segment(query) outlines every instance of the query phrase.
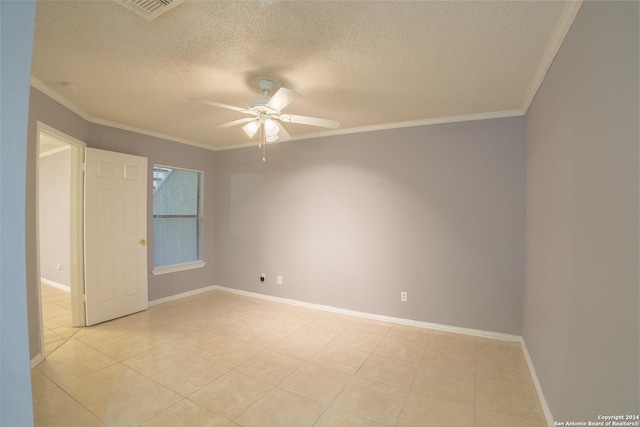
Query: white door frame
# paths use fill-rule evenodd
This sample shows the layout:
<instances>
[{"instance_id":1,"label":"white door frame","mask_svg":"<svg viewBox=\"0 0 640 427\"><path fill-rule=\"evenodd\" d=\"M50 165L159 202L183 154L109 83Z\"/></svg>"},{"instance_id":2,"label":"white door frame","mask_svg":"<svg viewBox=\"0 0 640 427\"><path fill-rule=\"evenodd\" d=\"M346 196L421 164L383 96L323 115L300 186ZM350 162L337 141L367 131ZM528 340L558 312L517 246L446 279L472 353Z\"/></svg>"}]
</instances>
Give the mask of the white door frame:
<instances>
[{"instance_id":1,"label":"white door frame","mask_svg":"<svg viewBox=\"0 0 640 427\"><path fill-rule=\"evenodd\" d=\"M40 280L40 256L39 219L39 158L40 136L46 134L61 140L70 146L70 230L70 283L72 314L72 327L85 327L84 284L84 243L83 220L84 192L83 164L84 160L85 143L42 122L37 121L36 171L35 180L36 187L35 198L35 224L37 249L36 253L37 279ZM40 322L39 327L41 342L41 355L45 356L42 304L42 296L39 284L37 293L38 297Z\"/></svg>"}]
</instances>

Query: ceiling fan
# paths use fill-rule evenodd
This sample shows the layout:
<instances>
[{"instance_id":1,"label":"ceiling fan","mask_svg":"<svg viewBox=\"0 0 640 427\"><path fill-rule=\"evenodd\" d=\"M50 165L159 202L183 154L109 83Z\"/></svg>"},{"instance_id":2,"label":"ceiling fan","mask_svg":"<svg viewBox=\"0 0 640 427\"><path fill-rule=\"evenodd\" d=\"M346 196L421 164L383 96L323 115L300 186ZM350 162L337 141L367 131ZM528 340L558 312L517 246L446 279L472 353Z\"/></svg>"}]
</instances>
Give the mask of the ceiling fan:
<instances>
[{"instance_id":1,"label":"ceiling fan","mask_svg":"<svg viewBox=\"0 0 640 427\"><path fill-rule=\"evenodd\" d=\"M198 98L193 99L205 104L228 109L253 116L222 124L216 127L222 129L243 124L243 130L251 139L260 129L261 133L260 143L266 142L283 141L292 138L281 123L294 123L336 129L341 125L339 121L289 114L282 114L282 110L300 95L294 91L281 86L269 100L269 92L274 88L274 81L262 78L259 82L260 89L263 93L263 97L252 101L249 108L243 108Z\"/></svg>"}]
</instances>

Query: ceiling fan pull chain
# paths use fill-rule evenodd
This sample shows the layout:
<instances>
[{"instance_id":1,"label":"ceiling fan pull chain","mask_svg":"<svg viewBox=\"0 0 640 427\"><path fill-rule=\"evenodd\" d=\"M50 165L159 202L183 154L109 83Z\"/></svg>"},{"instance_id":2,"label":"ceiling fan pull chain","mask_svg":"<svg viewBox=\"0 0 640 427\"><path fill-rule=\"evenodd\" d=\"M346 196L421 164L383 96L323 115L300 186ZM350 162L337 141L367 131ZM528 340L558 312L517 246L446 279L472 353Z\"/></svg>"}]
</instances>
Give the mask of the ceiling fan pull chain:
<instances>
[{"instance_id":1,"label":"ceiling fan pull chain","mask_svg":"<svg viewBox=\"0 0 640 427\"><path fill-rule=\"evenodd\" d=\"M263 148L262 161L265 162L266 162L266 133L263 128L262 133L263 138L262 150ZM261 127L264 128L264 126Z\"/></svg>"},{"instance_id":2,"label":"ceiling fan pull chain","mask_svg":"<svg viewBox=\"0 0 640 427\"><path fill-rule=\"evenodd\" d=\"M260 141L259 148L262 148L262 161L266 163L266 135L263 130L264 125L263 127L261 124L260 129L260 133L259 138Z\"/></svg>"}]
</instances>

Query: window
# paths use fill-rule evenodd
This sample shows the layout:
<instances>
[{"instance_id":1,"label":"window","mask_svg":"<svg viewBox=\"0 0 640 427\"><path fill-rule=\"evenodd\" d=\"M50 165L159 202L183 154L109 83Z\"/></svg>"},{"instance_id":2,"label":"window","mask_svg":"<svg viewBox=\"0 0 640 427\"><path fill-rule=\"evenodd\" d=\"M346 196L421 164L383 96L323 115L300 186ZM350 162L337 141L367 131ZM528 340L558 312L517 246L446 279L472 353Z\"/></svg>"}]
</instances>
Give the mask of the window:
<instances>
[{"instance_id":1,"label":"window","mask_svg":"<svg viewBox=\"0 0 640 427\"><path fill-rule=\"evenodd\" d=\"M186 170L158 165L154 165L153 172L153 228L154 256L154 274L158 274L203 266L202 255L202 172Z\"/></svg>"}]
</instances>

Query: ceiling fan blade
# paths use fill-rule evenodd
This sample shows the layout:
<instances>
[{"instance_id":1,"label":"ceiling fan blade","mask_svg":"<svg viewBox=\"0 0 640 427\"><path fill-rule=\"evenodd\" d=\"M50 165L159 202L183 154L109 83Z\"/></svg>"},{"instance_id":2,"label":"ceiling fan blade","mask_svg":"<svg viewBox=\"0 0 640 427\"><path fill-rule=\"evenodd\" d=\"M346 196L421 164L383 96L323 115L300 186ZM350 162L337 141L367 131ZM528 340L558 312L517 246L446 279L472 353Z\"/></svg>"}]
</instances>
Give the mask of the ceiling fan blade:
<instances>
[{"instance_id":1,"label":"ceiling fan blade","mask_svg":"<svg viewBox=\"0 0 640 427\"><path fill-rule=\"evenodd\" d=\"M272 96L272 98L267 102L266 106L275 110L280 111L296 99L299 95L295 91L282 87Z\"/></svg>"},{"instance_id":2,"label":"ceiling fan blade","mask_svg":"<svg viewBox=\"0 0 640 427\"><path fill-rule=\"evenodd\" d=\"M241 119L226 123L216 126L217 129L223 129L242 124L255 120L254 118L244 118L242 119Z\"/></svg>"},{"instance_id":3,"label":"ceiling fan blade","mask_svg":"<svg viewBox=\"0 0 640 427\"><path fill-rule=\"evenodd\" d=\"M291 136L281 124L276 122L280 130L279 131L278 136L279 136L278 140L281 141L286 141L291 139Z\"/></svg>"},{"instance_id":4,"label":"ceiling fan blade","mask_svg":"<svg viewBox=\"0 0 640 427\"><path fill-rule=\"evenodd\" d=\"M212 101L200 98L191 98L191 100L201 103L209 105L223 108L247 114L254 114L252 111L245 108L238 107Z\"/></svg>"},{"instance_id":5,"label":"ceiling fan blade","mask_svg":"<svg viewBox=\"0 0 640 427\"><path fill-rule=\"evenodd\" d=\"M277 118L284 122L291 123L295 123L314 126L323 127L332 129L336 129L341 126L339 121L319 118L304 116L296 115L282 114Z\"/></svg>"}]
</instances>

